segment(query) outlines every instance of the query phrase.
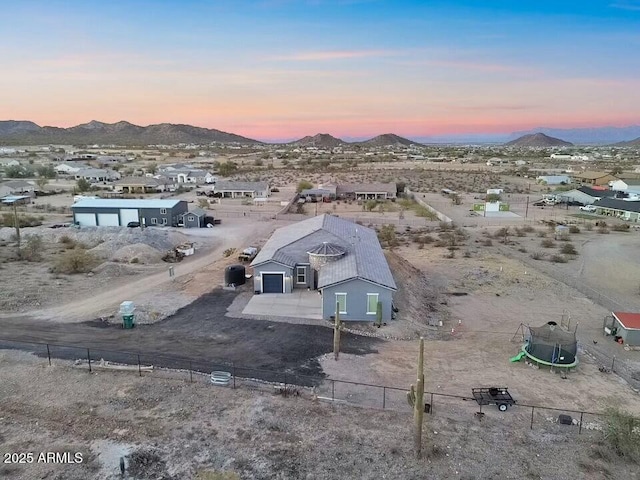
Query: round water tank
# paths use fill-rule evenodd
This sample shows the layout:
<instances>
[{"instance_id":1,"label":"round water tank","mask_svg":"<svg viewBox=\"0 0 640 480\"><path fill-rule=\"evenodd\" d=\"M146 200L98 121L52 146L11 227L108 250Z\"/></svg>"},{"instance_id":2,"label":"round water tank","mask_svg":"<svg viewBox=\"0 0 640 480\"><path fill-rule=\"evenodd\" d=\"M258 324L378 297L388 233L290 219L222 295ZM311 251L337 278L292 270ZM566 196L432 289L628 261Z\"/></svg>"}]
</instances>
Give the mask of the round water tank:
<instances>
[{"instance_id":1,"label":"round water tank","mask_svg":"<svg viewBox=\"0 0 640 480\"><path fill-rule=\"evenodd\" d=\"M225 285L231 285L229 284L240 285L244 285L246 281L245 274L245 267L242 265L231 265L225 268Z\"/></svg>"}]
</instances>

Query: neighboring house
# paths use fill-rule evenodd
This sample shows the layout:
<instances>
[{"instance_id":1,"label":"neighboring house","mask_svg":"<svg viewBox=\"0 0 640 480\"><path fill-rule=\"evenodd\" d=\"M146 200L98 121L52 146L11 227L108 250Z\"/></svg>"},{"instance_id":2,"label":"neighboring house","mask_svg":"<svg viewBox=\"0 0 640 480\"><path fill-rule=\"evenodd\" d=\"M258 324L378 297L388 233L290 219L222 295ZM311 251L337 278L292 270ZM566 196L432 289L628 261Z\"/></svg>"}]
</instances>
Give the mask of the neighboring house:
<instances>
[{"instance_id":1,"label":"neighboring house","mask_svg":"<svg viewBox=\"0 0 640 480\"><path fill-rule=\"evenodd\" d=\"M68 163L64 162L66 163L61 163L55 166L54 169L56 173L66 175L73 175L81 170L91 168L87 165L82 163Z\"/></svg>"},{"instance_id":2,"label":"neighboring house","mask_svg":"<svg viewBox=\"0 0 640 480\"><path fill-rule=\"evenodd\" d=\"M96 163L101 166L105 166L114 165L127 162L128 161L126 157L116 156L98 156L95 160Z\"/></svg>"},{"instance_id":3,"label":"neighboring house","mask_svg":"<svg viewBox=\"0 0 640 480\"><path fill-rule=\"evenodd\" d=\"M392 317L392 295L397 288L375 231L335 216L321 215L276 230L250 265L254 268L254 291L261 294L278 293L291 293L295 289L319 290L322 298L322 318L329 319L336 314L336 307L339 303L340 319L347 321L375 321L379 302L383 321L389 321Z\"/></svg>"},{"instance_id":4,"label":"neighboring house","mask_svg":"<svg viewBox=\"0 0 640 480\"><path fill-rule=\"evenodd\" d=\"M11 180L3 182L0 186L3 187L3 191L9 191L8 195L16 195L25 194L31 196L35 196L36 186L26 181L22 180Z\"/></svg>"},{"instance_id":5,"label":"neighboring house","mask_svg":"<svg viewBox=\"0 0 640 480\"><path fill-rule=\"evenodd\" d=\"M604 198L593 203L596 208L596 213L602 215L615 217L627 221L639 223L640 221L640 201L632 201L610 198Z\"/></svg>"},{"instance_id":6,"label":"neighboring house","mask_svg":"<svg viewBox=\"0 0 640 480\"><path fill-rule=\"evenodd\" d=\"M177 226L181 217L188 209L188 204L185 200L133 199L83 199L78 201L71 206L74 218L74 223L81 226L126 226L131 222L138 222L146 226Z\"/></svg>"},{"instance_id":7,"label":"neighboring house","mask_svg":"<svg viewBox=\"0 0 640 480\"><path fill-rule=\"evenodd\" d=\"M267 198L270 194L270 190L267 182L253 182L219 181L213 187L214 193L219 193L224 198L240 198L244 197L255 198Z\"/></svg>"},{"instance_id":8,"label":"neighboring house","mask_svg":"<svg viewBox=\"0 0 640 480\"><path fill-rule=\"evenodd\" d=\"M611 182L617 180L617 178L610 174L605 172L585 171L586 172L578 173L574 174L573 177L576 182L587 184L600 186L601 185L607 185Z\"/></svg>"},{"instance_id":9,"label":"neighboring house","mask_svg":"<svg viewBox=\"0 0 640 480\"><path fill-rule=\"evenodd\" d=\"M317 188L319 189L310 189L302 190L299 195L300 198L304 198L308 201L321 201L326 198L333 198L335 197L330 190L323 189Z\"/></svg>"},{"instance_id":10,"label":"neighboring house","mask_svg":"<svg viewBox=\"0 0 640 480\"><path fill-rule=\"evenodd\" d=\"M205 184L216 184L217 178L209 172L200 169L188 168L181 165L162 167L159 172L176 183Z\"/></svg>"},{"instance_id":11,"label":"neighboring house","mask_svg":"<svg viewBox=\"0 0 640 480\"><path fill-rule=\"evenodd\" d=\"M84 179L92 183L105 182L109 182L120 178L120 174L112 170L91 168L86 168L78 171L73 174L76 180Z\"/></svg>"},{"instance_id":12,"label":"neighboring house","mask_svg":"<svg viewBox=\"0 0 640 480\"><path fill-rule=\"evenodd\" d=\"M201 228L205 226L205 218L207 215L205 210L199 207L195 207L190 211L182 215L182 221L184 228Z\"/></svg>"},{"instance_id":13,"label":"neighboring house","mask_svg":"<svg viewBox=\"0 0 640 480\"><path fill-rule=\"evenodd\" d=\"M571 183L571 178L566 175L543 175L536 178L536 182L546 185L567 185Z\"/></svg>"},{"instance_id":14,"label":"neighboring house","mask_svg":"<svg viewBox=\"0 0 640 480\"><path fill-rule=\"evenodd\" d=\"M18 195L20 196L12 195L7 195L5 196L0 193L0 199L3 204L15 205L30 204L32 203L32 197L28 195Z\"/></svg>"},{"instance_id":15,"label":"neighboring house","mask_svg":"<svg viewBox=\"0 0 640 480\"><path fill-rule=\"evenodd\" d=\"M557 194L564 201L578 202L584 205L590 205L602 198L614 198L616 193L615 191L602 188L593 188L585 186L582 186L575 189Z\"/></svg>"},{"instance_id":16,"label":"neighboring house","mask_svg":"<svg viewBox=\"0 0 640 480\"><path fill-rule=\"evenodd\" d=\"M168 189L169 180L163 177L152 177L140 176L138 177L126 177L115 182L114 183L114 190L129 194L140 193L154 193L163 192Z\"/></svg>"},{"instance_id":17,"label":"neighboring house","mask_svg":"<svg viewBox=\"0 0 640 480\"><path fill-rule=\"evenodd\" d=\"M613 317L615 322L613 326L616 330L616 335L620 336L625 344L635 346L640 346L640 313L612 312Z\"/></svg>"},{"instance_id":18,"label":"neighboring house","mask_svg":"<svg viewBox=\"0 0 640 480\"><path fill-rule=\"evenodd\" d=\"M20 166L20 162L18 160L12 159L6 159L0 158L0 167L5 167Z\"/></svg>"},{"instance_id":19,"label":"neighboring house","mask_svg":"<svg viewBox=\"0 0 640 480\"><path fill-rule=\"evenodd\" d=\"M611 190L623 192L627 193L631 193L640 194L640 179L631 179L623 179L612 181L610 185Z\"/></svg>"},{"instance_id":20,"label":"neighboring house","mask_svg":"<svg viewBox=\"0 0 640 480\"><path fill-rule=\"evenodd\" d=\"M336 194L338 198L349 198L359 200L382 199L380 200L392 199L396 198L397 192L397 187L396 183L380 183L376 184L338 184L336 190Z\"/></svg>"}]
</instances>

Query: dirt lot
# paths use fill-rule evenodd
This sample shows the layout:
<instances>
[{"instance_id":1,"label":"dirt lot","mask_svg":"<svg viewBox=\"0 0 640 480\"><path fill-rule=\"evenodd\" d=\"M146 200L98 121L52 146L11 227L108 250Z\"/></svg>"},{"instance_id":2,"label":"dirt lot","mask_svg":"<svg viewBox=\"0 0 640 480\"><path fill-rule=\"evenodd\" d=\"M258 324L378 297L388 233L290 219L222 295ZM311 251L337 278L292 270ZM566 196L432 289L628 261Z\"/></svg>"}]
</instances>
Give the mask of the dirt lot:
<instances>
[{"instance_id":1,"label":"dirt lot","mask_svg":"<svg viewBox=\"0 0 640 480\"><path fill-rule=\"evenodd\" d=\"M36 460L41 452L82 453L82 464L1 464L0 476L14 480L48 478L59 480L106 480L120 478L119 461L123 456L131 478L176 480L189 478L268 479L393 479L397 478L508 479L638 478L636 467L615 460L597 432L585 430L579 437L574 428L550 424L543 428L531 430L516 415L489 410L481 423L463 409L426 415L424 459L418 461L412 452L410 412L381 411L326 404L303 397L284 398L266 390L230 389L208 385L205 378L194 383L160 378L156 373L141 378L132 373L89 372L58 363L50 368L28 354L0 351L0 405L2 413L0 453L34 452ZM226 473L227 477L203 476L207 473Z\"/></svg>"}]
</instances>

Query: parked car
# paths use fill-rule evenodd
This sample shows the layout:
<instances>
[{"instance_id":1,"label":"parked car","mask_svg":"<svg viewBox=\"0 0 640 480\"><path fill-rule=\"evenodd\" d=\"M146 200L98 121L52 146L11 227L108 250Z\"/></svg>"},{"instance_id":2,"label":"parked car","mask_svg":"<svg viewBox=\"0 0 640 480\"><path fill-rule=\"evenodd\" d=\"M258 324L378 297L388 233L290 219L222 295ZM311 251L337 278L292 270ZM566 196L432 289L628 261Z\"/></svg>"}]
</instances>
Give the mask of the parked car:
<instances>
[{"instance_id":1,"label":"parked car","mask_svg":"<svg viewBox=\"0 0 640 480\"><path fill-rule=\"evenodd\" d=\"M596 207L593 205L585 205L587 206L582 206L578 208L582 211L590 212L594 212L596 211Z\"/></svg>"},{"instance_id":2,"label":"parked car","mask_svg":"<svg viewBox=\"0 0 640 480\"><path fill-rule=\"evenodd\" d=\"M132 228L140 227L140 223L138 222L129 222L127 225L127 227Z\"/></svg>"}]
</instances>

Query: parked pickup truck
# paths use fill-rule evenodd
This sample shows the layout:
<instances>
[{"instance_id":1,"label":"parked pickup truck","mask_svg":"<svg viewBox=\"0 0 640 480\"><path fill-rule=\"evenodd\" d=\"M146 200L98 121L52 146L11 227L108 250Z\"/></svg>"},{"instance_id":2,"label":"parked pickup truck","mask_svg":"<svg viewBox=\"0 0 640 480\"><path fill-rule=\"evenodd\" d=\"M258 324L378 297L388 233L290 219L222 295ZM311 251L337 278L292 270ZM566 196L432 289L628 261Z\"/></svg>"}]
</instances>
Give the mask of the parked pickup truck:
<instances>
[{"instance_id":1,"label":"parked pickup truck","mask_svg":"<svg viewBox=\"0 0 640 480\"><path fill-rule=\"evenodd\" d=\"M248 262L254 259L258 253L258 249L255 247L248 247L243 250L238 257L238 260L244 262Z\"/></svg>"},{"instance_id":2,"label":"parked pickup truck","mask_svg":"<svg viewBox=\"0 0 640 480\"><path fill-rule=\"evenodd\" d=\"M582 206L578 208L582 211L590 212L594 212L596 211L596 207L593 205L585 205L587 206Z\"/></svg>"}]
</instances>

